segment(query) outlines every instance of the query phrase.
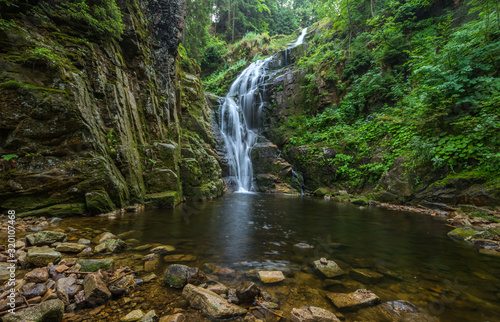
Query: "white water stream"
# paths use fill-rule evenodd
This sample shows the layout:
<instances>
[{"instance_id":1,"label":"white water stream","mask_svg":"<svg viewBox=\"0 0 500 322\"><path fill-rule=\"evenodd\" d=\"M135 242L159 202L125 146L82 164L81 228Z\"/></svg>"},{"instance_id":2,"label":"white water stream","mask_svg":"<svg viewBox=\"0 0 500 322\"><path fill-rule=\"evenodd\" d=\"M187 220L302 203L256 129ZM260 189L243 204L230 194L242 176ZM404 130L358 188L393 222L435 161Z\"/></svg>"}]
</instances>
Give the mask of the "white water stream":
<instances>
[{"instance_id":1,"label":"white water stream","mask_svg":"<svg viewBox=\"0 0 500 322\"><path fill-rule=\"evenodd\" d=\"M243 71L233 83L219 111L219 124L226 148L226 157L228 162L230 179L235 186L235 191L246 192L254 190L253 175L253 168L250 153L259 135L255 131L260 125L261 112L264 104L262 93L258 93L258 89L266 80L268 73L268 64L274 57L270 57L265 59L254 62ZM288 49L301 45L307 32L307 28L305 28L295 43L291 45Z\"/></svg>"}]
</instances>

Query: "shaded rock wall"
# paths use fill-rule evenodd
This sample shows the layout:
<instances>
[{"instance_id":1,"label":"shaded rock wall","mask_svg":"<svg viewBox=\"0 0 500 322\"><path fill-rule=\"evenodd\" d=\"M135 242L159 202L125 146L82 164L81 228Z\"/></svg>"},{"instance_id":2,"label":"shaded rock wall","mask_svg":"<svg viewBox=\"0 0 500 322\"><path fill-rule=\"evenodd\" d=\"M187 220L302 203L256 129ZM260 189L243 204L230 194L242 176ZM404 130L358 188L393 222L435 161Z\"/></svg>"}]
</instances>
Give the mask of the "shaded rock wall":
<instances>
[{"instance_id":1,"label":"shaded rock wall","mask_svg":"<svg viewBox=\"0 0 500 322\"><path fill-rule=\"evenodd\" d=\"M173 206L184 198L183 188L194 189L199 182L183 186L181 169L183 146L188 145L195 151L204 152L212 143L210 126L203 128L204 132L195 147L182 137L186 126L184 120L191 115L202 124L209 124L209 113L197 73L183 72L177 50L184 25L185 3L181 0L153 1L125 1L117 1L123 14L125 29L122 41L90 41L80 36L78 32L56 20L34 16L22 18L15 12L9 15L16 23L13 27L0 31L0 130L0 155L4 156L0 168L0 210L13 209L24 214L63 215L94 213L101 208L107 210L133 203L145 203L152 206ZM27 52L39 48L47 48L54 58L55 65L42 60L26 63ZM206 198L221 195L220 176L215 170L213 175L203 181L205 185L214 180L218 188L202 195ZM208 161L196 154L205 166L220 169L218 160L215 156ZM204 110L201 114L189 108L192 104ZM187 79L197 86L187 86Z\"/></svg>"}]
</instances>

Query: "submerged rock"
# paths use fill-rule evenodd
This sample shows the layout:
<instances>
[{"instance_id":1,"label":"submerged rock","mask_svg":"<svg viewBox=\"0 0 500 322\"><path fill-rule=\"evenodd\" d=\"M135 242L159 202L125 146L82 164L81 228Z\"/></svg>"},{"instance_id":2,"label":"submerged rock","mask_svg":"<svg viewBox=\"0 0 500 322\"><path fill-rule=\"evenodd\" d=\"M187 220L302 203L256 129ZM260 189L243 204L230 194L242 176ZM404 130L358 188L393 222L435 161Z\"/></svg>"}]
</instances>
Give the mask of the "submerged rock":
<instances>
[{"instance_id":1,"label":"submerged rock","mask_svg":"<svg viewBox=\"0 0 500 322\"><path fill-rule=\"evenodd\" d=\"M471 227L468 226L464 227L456 228L448 233L448 236L454 238L461 240L466 240L466 239L474 237L476 233L476 230Z\"/></svg>"},{"instance_id":2,"label":"submerged rock","mask_svg":"<svg viewBox=\"0 0 500 322\"><path fill-rule=\"evenodd\" d=\"M103 233L102 233L96 237L92 239L92 242L96 244L100 244L106 241L107 240L113 239L117 239L117 236L109 232L105 232Z\"/></svg>"},{"instance_id":3,"label":"submerged rock","mask_svg":"<svg viewBox=\"0 0 500 322\"><path fill-rule=\"evenodd\" d=\"M340 322L340 321L335 314L331 312L321 308L312 306L305 306L299 309L294 308L291 313L291 321L294 322Z\"/></svg>"},{"instance_id":4,"label":"submerged rock","mask_svg":"<svg viewBox=\"0 0 500 322\"><path fill-rule=\"evenodd\" d=\"M163 257L164 262L168 263L175 262L186 262L195 261L196 259L196 257L192 255L189 255L180 254L176 255L167 255Z\"/></svg>"},{"instance_id":5,"label":"submerged rock","mask_svg":"<svg viewBox=\"0 0 500 322\"><path fill-rule=\"evenodd\" d=\"M152 310L145 314L143 318L141 318L139 322L157 322L159 319L155 311L156 310Z\"/></svg>"},{"instance_id":6,"label":"submerged rock","mask_svg":"<svg viewBox=\"0 0 500 322\"><path fill-rule=\"evenodd\" d=\"M354 279L364 283L375 283L380 282L383 278L384 277L382 274L372 271L368 269L352 269L350 272Z\"/></svg>"},{"instance_id":7,"label":"submerged rock","mask_svg":"<svg viewBox=\"0 0 500 322\"><path fill-rule=\"evenodd\" d=\"M208 290L189 284L184 287L182 294L187 300L192 307L200 310L211 319L226 319L236 317L244 314L248 311L236 305L228 303L224 298Z\"/></svg>"},{"instance_id":8,"label":"submerged rock","mask_svg":"<svg viewBox=\"0 0 500 322\"><path fill-rule=\"evenodd\" d=\"M266 284L277 283L283 281L285 278L283 272L279 271L257 271L257 276L262 282Z\"/></svg>"},{"instance_id":9,"label":"submerged rock","mask_svg":"<svg viewBox=\"0 0 500 322\"><path fill-rule=\"evenodd\" d=\"M325 277L330 278L342 275L346 274L345 273L337 264L337 263L332 260L327 260L326 264L321 262L321 260L317 260L313 262L313 264L314 268L323 274Z\"/></svg>"},{"instance_id":10,"label":"submerged rock","mask_svg":"<svg viewBox=\"0 0 500 322\"><path fill-rule=\"evenodd\" d=\"M142 310L138 309L139 310L135 310L129 313L124 317L120 319L120 321L125 322L133 322L141 320L144 316L144 312Z\"/></svg>"},{"instance_id":11,"label":"submerged rock","mask_svg":"<svg viewBox=\"0 0 500 322\"><path fill-rule=\"evenodd\" d=\"M160 318L159 322L183 322L187 321L184 314L180 313L177 314L165 316Z\"/></svg>"},{"instance_id":12,"label":"submerged rock","mask_svg":"<svg viewBox=\"0 0 500 322\"><path fill-rule=\"evenodd\" d=\"M251 282L243 282L236 288L236 292L237 298L238 298L240 303L252 303L255 299L257 297L260 295L261 291L257 285L255 283Z\"/></svg>"},{"instance_id":13,"label":"submerged rock","mask_svg":"<svg viewBox=\"0 0 500 322\"><path fill-rule=\"evenodd\" d=\"M114 253L124 250L127 246L125 242L123 240L119 239L107 239L102 243L96 246L94 250L97 253L107 252Z\"/></svg>"},{"instance_id":14,"label":"submerged rock","mask_svg":"<svg viewBox=\"0 0 500 322\"><path fill-rule=\"evenodd\" d=\"M175 247L168 245L161 245L163 246L158 246L152 249L151 252L152 253L160 255L165 255L167 254L175 251Z\"/></svg>"},{"instance_id":15,"label":"submerged rock","mask_svg":"<svg viewBox=\"0 0 500 322\"><path fill-rule=\"evenodd\" d=\"M84 250L86 247L85 245L76 243L62 243L58 245L57 244L56 251L68 253L78 253Z\"/></svg>"},{"instance_id":16,"label":"submerged rock","mask_svg":"<svg viewBox=\"0 0 500 322\"><path fill-rule=\"evenodd\" d=\"M327 294L327 298L331 301L336 308L340 310L356 310L365 307L371 306L376 304L380 301L379 297L372 292L368 290L364 289L359 289L352 293L331 293Z\"/></svg>"}]
</instances>

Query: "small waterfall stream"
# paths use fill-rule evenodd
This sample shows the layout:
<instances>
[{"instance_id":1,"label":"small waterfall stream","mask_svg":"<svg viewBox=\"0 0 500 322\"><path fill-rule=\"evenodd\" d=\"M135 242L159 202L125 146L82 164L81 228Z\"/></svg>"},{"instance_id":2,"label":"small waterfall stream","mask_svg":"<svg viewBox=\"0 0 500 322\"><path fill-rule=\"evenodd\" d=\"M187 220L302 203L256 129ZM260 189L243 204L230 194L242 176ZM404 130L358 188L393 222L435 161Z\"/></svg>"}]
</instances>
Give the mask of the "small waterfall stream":
<instances>
[{"instance_id":1,"label":"small waterfall stream","mask_svg":"<svg viewBox=\"0 0 500 322\"><path fill-rule=\"evenodd\" d=\"M228 162L230 179L231 183L235 186L235 191L244 192L255 190L253 179L253 170L250 153L258 137L256 131L260 125L261 112L265 103L263 98L262 93L258 93L259 87L267 80L268 72L268 64L274 57L268 57L268 58L254 62L243 71L232 84L228 93L219 111L219 125L226 149L226 157ZM303 43L308 28L305 28L295 43L290 46L285 52L285 56L289 56L288 50Z\"/></svg>"}]
</instances>

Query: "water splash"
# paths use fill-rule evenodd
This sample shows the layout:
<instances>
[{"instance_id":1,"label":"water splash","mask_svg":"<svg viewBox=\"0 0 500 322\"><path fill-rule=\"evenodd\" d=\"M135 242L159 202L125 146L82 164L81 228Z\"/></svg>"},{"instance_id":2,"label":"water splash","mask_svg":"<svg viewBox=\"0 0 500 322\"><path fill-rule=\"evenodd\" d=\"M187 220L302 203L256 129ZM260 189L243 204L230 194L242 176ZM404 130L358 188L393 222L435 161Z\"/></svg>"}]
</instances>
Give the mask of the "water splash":
<instances>
[{"instance_id":1,"label":"water splash","mask_svg":"<svg viewBox=\"0 0 500 322\"><path fill-rule=\"evenodd\" d=\"M228 163L231 184L234 184L236 192L246 192L255 190L253 178L253 168L251 160L251 151L258 138L256 131L259 127L261 122L261 113L265 103L262 93L259 93L259 89L269 77L268 72L268 66L274 57L270 57L265 59L254 62L243 71L232 84L228 93L219 110L219 124L226 150L226 156ZM302 44L307 31L306 27L295 43L289 49Z\"/></svg>"}]
</instances>

